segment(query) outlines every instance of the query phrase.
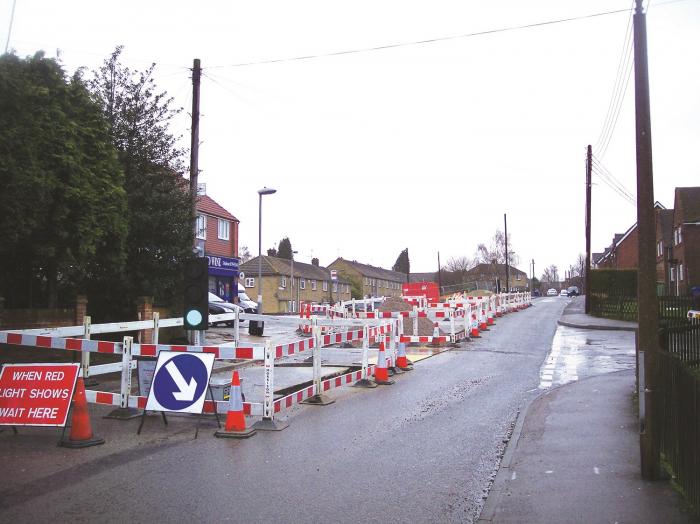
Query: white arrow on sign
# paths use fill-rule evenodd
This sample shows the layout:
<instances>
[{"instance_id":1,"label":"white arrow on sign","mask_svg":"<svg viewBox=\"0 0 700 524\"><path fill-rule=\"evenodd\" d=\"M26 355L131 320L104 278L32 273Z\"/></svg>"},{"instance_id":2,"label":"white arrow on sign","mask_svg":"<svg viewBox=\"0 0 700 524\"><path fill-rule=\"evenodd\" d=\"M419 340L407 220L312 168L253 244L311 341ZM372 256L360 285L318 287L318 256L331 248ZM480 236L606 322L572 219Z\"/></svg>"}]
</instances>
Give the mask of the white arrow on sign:
<instances>
[{"instance_id":1,"label":"white arrow on sign","mask_svg":"<svg viewBox=\"0 0 700 524\"><path fill-rule=\"evenodd\" d=\"M179 401L193 401L197 387L197 383L193 376L188 384L173 361L171 360L165 366L179 390L179 392L173 392L174 398Z\"/></svg>"}]
</instances>

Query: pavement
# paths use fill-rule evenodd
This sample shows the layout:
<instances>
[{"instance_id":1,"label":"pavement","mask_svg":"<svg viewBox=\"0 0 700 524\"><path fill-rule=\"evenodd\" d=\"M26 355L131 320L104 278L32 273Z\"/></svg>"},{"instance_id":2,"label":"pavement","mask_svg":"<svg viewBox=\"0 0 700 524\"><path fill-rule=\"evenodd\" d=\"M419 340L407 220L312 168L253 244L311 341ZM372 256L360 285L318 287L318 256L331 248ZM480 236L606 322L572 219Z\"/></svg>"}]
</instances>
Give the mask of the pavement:
<instances>
[{"instance_id":1,"label":"pavement","mask_svg":"<svg viewBox=\"0 0 700 524\"><path fill-rule=\"evenodd\" d=\"M668 480L649 482L641 478L637 407L635 399L635 374L633 368L590 377L546 390L534 399L520 414L479 521L499 523L608 523L683 523L700 521ZM583 313L583 297L576 297L565 309L559 324L580 329L628 330L633 323L594 318Z\"/></svg>"}]
</instances>

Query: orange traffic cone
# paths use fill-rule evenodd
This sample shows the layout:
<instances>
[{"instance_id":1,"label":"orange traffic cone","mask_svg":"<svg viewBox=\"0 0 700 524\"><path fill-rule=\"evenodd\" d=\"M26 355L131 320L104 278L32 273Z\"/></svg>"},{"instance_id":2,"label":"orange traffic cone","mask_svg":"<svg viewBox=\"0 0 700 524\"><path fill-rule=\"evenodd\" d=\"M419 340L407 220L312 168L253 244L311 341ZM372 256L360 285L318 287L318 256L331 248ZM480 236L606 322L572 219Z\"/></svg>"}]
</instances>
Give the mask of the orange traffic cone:
<instances>
[{"instance_id":1,"label":"orange traffic cone","mask_svg":"<svg viewBox=\"0 0 700 524\"><path fill-rule=\"evenodd\" d=\"M215 436L221 438L248 438L256 434L256 430L252 428L246 428L245 416L244 411L240 381L238 371L234 370L233 372L231 385L228 411L224 430L215 431Z\"/></svg>"},{"instance_id":2,"label":"orange traffic cone","mask_svg":"<svg viewBox=\"0 0 700 524\"><path fill-rule=\"evenodd\" d=\"M63 437L59 443L60 446L71 448L81 448L104 444L104 439L95 437L92 432L83 378L79 377L77 381L71 404L72 415L71 422L71 430L68 438Z\"/></svg>"},{"instance_id":3,"label":"orange traffic cone","mask_svg":"<svg viewBox=\"0 0 700 524\"><path fill-rule=\"evenodd\" d=\"M389 379L387 366L386 361L384 342L380 342L379 345L378 359L374 375L375 379L375 383L381 385L390 385L395 383L394 381Z\"/></svg>"},{"instance_id":4,"label":"orange traffic cone","mask_svg":"<svg viewBox=\"0 0 700 524\"><path fill-rule=\"evenodd\" d=\"M472 321L471 338L480 338L480 332L478 327L478 323L476 318L476 314L472 314Z\"/></svg>"},{"instance_id":5,"label":"orange traffic cone","mask_svg":"<svg viewBox=\"0 0 700 524\"><path fill-rule=\"evenodd\" d=\"M412 365L408 360L406 354L405 347L405 343L398 343L398 351L396 365L398 368L404 371L408 371L413 369Z\"/></svg>"}]
</instances>

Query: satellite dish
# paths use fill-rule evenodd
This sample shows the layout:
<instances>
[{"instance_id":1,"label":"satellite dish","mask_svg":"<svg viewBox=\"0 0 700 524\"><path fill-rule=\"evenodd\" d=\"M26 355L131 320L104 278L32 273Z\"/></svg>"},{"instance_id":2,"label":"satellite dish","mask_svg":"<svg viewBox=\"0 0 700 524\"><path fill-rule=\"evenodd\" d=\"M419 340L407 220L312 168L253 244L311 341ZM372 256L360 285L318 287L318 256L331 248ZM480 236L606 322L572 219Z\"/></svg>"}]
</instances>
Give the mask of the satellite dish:
<instances>
[{"instance_id":1,"label":"satellite dish","mask_svg":"<svg viewBox=\"0 0 700 524\"><path fill-rule=\"evenodd\" d=\"M245 278L245 274L243 272L239 272L239 276L238 277L239 279L243 279Z\"/></svg>"}]
</instances>

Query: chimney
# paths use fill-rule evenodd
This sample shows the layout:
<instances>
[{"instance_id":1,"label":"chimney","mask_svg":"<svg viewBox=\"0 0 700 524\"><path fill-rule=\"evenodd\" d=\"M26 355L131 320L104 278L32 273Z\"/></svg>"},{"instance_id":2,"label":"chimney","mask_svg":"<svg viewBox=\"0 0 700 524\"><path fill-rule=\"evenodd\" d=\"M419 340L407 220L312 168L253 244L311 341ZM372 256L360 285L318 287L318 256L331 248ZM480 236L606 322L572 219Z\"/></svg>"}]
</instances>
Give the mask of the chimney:
<instances>
[{"instance_id":1,"label":"chimney","mask_svg":"<svg viewBox=\"0 0 700 524\"><path fill-rule=\"evenodd\" d=\"M314 266L319 267L319 259L317 258L312 258L311 263Z\"/></svg>"}]
</instances>

